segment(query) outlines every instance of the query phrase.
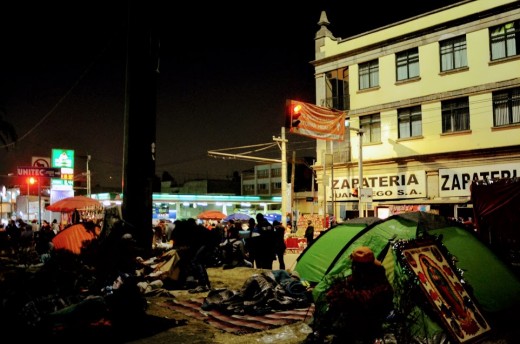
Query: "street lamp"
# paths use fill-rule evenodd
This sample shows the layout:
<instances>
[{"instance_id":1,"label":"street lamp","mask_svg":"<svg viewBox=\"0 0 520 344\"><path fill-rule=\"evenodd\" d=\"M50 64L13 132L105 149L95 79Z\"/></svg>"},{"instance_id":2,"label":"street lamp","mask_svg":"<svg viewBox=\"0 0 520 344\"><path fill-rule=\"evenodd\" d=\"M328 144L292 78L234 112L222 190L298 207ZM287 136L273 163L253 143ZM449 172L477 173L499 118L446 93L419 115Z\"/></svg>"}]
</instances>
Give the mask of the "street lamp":
<instances>
[{"instance_id":1,"label":"street lamp","mask_svg":"<svg viewBox=\"0 0 520 344\"><path fill-rule=\"evenodd\" d=\"M349 129L354 131L358 134L359 138L359 142L358 165L359 178L358 189L358 203L359 217L364 217L364 211L363 209L361 200L362 194L361 190L363 186L363 156L362 152L363 144L363 136L364 132L363 129L351 127L349 121L346 121L346 125Z\"/></svg>"}]
</instances>

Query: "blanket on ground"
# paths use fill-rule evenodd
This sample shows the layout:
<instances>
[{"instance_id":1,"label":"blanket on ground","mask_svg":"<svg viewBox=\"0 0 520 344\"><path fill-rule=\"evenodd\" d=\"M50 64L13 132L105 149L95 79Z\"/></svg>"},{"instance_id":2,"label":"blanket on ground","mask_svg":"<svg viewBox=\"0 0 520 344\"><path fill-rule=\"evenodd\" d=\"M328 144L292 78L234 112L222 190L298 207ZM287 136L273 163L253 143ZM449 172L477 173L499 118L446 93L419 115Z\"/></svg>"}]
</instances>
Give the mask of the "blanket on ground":
<instances>
[{"instance_id":1,"label":"blanket on ground","mask_svg":"<svg viewBox=\"0 0 520 344\"><path fill-rule=\"evenodd\" d=\"M272 270L253 275L247 279L240 290L222 289L211 290L206 297L202 306L202 310L208 310L217 309L226 314L242 314L258 315L298 308L306 308L312 303L312 299L307 289L307 285L296 276L290 274L284 270Z\"/></svg>"},{"instance_id":2,"label":"blanket on ground","mask_svg":"<svg viewBox=\"0 0 520 344\"><path fill-rule=\"evenodd\" d=\"M201 298L182 301L173 299L164 301L164 305L170 309L193 318L203 321L212 326L226 332L238 335L257 332L271 329L310 319L314 310L314 306L312 303L308 308L300 309L294 309L263 314L264 315L239 315L235 314L231 315L225 314L216 309L205 311L201 308L204 299Z\"/></svg>"},{"instance_id":3,"label":"blanket on ground","mask_svg":"<svg viewBox=\"0 0 520 344\"><path fill-rule=\"evenodd\" d=\"M227 332L241 334L261 331L308 319L312 316L314 307L306 285L296 275L292 275L284 270L272 270L253 275L247 279L240 290L222 289L212 289L204 299L192 299L187 301L169 300L166 304L169 308L200 320Z\"/></svg>"}]
</instances>

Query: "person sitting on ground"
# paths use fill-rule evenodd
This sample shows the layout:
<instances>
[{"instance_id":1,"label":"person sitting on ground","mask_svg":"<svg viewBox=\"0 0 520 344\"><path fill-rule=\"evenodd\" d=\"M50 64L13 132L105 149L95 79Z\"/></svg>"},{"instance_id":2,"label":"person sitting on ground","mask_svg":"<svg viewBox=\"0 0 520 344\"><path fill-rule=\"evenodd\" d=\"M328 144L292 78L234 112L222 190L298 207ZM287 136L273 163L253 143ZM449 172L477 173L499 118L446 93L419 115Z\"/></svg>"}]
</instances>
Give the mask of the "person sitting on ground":
<instances>
[{"instance_id":1,"label":"person sitting on ground","mask_svg":"<svg viewBox=\"0 0 520 344\"><path fill-rule=\"evenodd\" d=\"M59 310L44 316L42 320L44 327L65 338L70 335L75 336L88 336L93 329L94 324L102 324L110 327L118 333L128 332L130 329L134 330L140 327L146 314L147 304L146 299L138 287L136 276L125 273L120 273L115 278L111 284L102 288L100 292L89 295L78 302L67 306Z\"/></svg>"},{"instance_id":2,"label":"person sitting on ground","mask_svg":"<svg viewBox=\"0 0 520 344\"><path fill-rule=\"evenodd\" d=\"M317 306L311 326L314 330L307 338L306 343L322 343L328 335L333 337L333 343L374 343L375 339L382 337L382 326L385 319L390 313L393 308L393 289L386 276L385 269L375 257L371 249L365 245L355 249L350 256L352 264L352 273L345 278L338 278L325 293L325 299L326 305L325 309Z\"/></svg>"},{"instance_id":3,"label":"person sitting on ground","mask_svg":"<svg viewBox=\"0 0 520 344\"><path fill-rule=\"evenodd\" d=\"M223 269L231 269L237 267L252 267L252 263L248 259L244 244L244 241L240 237L239 232L239 228L235 226L228 229L228 237L224 242L220 244L220 248L222 252L223 262Z\"/></svg>"}]
</instances>

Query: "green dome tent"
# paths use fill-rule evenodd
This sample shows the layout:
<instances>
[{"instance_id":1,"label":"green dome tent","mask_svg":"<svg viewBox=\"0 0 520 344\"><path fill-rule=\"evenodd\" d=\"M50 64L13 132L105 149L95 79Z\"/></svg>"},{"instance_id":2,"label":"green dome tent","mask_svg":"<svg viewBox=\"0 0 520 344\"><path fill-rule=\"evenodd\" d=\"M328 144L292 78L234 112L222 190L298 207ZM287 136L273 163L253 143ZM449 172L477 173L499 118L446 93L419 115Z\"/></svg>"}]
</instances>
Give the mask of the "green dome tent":
<instances>
[{"instance_id":1,"label":"green dome tent","mask_svg":"<svg viewBox=\"0 0 520 344\"><path fill-rule=\"evenodd\" d=\"M349 255L357 246L369 246L385 267L389 281L393 284L397 302L406 301L403 294L409 291L402 285L409 279L409 275L402 262L399 252L394 249L396 243L416 240L429 237L438 239L456 263L456 269L463 272L464 281L469 288L476 303L487 315L514 309L520 307L520 280L506 264L472 234L456 223L452 222L441 216L422 212L413 212L391 216L383 221L375 222L364 227L347 223L336 226L318 237L313 245L306 249L298 259L295 269L302 278L314 285L313 296L318 310L325 305L320 304L324 293L335 279L350 274L350 264ZM438 337L446 330L429 309L414 307L407 316L413 318L413 324L407 324L415 338L430 339Z\"/></svg>"}]
</instances>

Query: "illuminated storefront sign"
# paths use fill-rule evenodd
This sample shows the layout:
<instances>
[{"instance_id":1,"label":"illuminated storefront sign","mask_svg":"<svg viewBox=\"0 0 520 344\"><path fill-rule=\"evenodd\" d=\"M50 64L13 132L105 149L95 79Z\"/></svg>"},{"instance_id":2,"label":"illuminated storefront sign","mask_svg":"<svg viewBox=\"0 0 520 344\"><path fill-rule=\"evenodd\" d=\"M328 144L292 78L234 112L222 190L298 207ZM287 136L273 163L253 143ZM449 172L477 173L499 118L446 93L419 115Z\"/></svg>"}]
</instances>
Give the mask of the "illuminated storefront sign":
<instances>
[{"instance_id":1,"label":"illuminated storefront sign","mask_svg":"<svg viewBox=\"0 0 520 344\"><path fill-rule=\"evenodd\" d=\"M465 196L470 196L471 194L470 187L473 180L490 180L498 178L515 178L520 176L520 163L515 163L511 164L498 164L467 167L448 169L439 169L439 195L442 197Z\"/></svg>"},{"instance_id":2,"label":"illuminated storefront sign","mask_svg":"<svg viewBox=\"0 0 520 344\"><path fill-rule=\"evenodd\" d=\"M59 179L53 178L51 181L51 189L72 189L74 184L73 180L74 178L74 150L62 149L52 149L51 160L51 164L53 168L61 168L61 178Z\"/></svg>"},{"instance_id":3,"label":"illuminated storefront sign","mask_svg":"<svg viewBox=\"0 0 520 344\"><path fill-rule=\"evenodd\" d=\"M373 200L405 199L409 199L426 197L426 175L425 171L415 171L413 172L408 172L389 174L365 175L363 178L363 188L373 188ZM353 193L352 189L359 186L359 177L339 178L335 178L333 182L334 198L337 201L356 201L359 199ZM333 197L329 196L329 200Z\"/></svg>"},{"instance_id":4,"label":"illuminated storefront sign","mask_svg":"<svg viewBox=\"0 0 520 344\"><path fill-rule=\"evenodd\" d=\"M60 149L52 149L52 153L51 160L52 167L61 168L69 168L73 169L74 167L74 150Z\"/></svg>"}]
</instances>

